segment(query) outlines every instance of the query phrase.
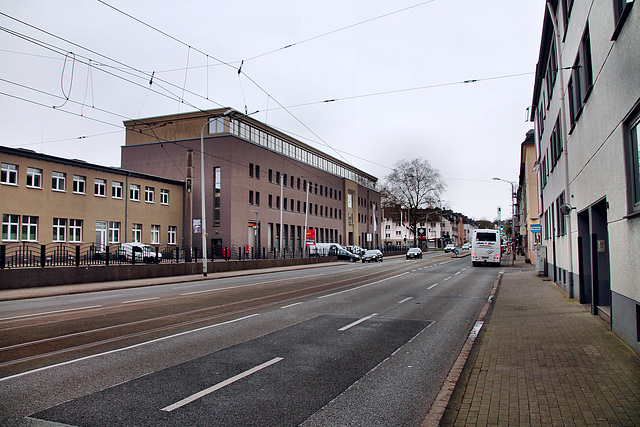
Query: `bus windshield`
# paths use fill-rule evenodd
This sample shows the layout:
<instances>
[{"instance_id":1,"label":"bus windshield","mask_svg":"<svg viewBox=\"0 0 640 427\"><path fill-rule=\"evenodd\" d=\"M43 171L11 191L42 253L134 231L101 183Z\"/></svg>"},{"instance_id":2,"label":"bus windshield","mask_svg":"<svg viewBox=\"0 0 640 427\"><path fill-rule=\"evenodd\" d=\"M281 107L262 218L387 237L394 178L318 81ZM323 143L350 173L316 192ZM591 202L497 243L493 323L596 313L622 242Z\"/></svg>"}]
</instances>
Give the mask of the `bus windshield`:
<instances>
[{"instance_id":1,"label":"bus windshield","mask_svg":"<svg viewBox=\"0 0 640 427\"><path fill-rule=\"evenodd\" d=\"M490 242L495 242L497 238L497 233L486 233L480 232L476 234L476 239L477 241Z\"/></svg>"}]
</instances>

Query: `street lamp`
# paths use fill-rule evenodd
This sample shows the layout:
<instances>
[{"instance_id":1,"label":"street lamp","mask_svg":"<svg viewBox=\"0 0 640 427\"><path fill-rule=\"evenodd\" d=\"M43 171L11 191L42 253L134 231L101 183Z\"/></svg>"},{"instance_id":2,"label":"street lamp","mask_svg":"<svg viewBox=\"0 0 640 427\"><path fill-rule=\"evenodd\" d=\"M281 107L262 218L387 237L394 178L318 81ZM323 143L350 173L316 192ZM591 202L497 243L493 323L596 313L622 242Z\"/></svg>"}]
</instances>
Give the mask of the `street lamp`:
<instances>
[{"instance_id":1,"label":"street lamp","mask_svg":"<svg viewBox=\"0 0 640 427\"><path fill-rule=\"evenodd\" d=\"M203 260L203 276L207 276L207 231L206 222L205 183L204 153L204 130L211 122L217 118L226 116L236 111L232 109L229 109L221 114L209 118L201 130L200 147L201 173L201 205L202 221L201 225Z\"/></svg>"},{"instance_id":2,"label":"street lamp","mask_svg":"<svg viewBox=\"0 0 640 427\"><path fill-rule=\"evenodd\" d=\"M496 181L501 181L509 183L511 186L511 201L512 209L511 228L512 238L516 236L515 235L515 225L514 221L515 217L515 205L514 201L515 191L515 182L510 181L496 177L491 178ZM513 254L513 260L515 263L515 241L512 239L513 244L512 250Z\"/></svg>"}]
</instances>

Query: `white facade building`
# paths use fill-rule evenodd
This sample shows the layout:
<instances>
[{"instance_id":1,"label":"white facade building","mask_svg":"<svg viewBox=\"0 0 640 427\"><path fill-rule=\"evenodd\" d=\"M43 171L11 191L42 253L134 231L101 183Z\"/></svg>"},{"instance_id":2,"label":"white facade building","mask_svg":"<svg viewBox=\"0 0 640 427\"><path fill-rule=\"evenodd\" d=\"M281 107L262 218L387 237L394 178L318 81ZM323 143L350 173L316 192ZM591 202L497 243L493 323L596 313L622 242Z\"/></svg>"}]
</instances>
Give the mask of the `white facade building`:
<instances>
[{"instance_id":1,"label":"white facade building","mask_svg":"<svg viewBox=\"0 0 640 427\"><path fill-rule=\"evenodd\" d=\"M634 261L640 245L640 174L638 145L640 113L640 8L634 0L548 0L545 16L532 105L538 161L542 242L547 248L548 272L555 282L581 303L591 305L591 312L611 322L612 330L640 353L640 263Z\"/></svg>"}]
</instances>

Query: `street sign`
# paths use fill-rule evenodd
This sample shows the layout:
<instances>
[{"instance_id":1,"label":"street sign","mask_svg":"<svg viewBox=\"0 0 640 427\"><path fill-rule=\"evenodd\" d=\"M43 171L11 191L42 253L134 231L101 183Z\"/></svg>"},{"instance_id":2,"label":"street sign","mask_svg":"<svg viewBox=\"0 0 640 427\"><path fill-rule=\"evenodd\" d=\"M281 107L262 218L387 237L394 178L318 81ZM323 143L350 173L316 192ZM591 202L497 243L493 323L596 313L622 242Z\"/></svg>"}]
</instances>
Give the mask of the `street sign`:
<instances>
[{"instance_id":1,"label":"street sign","mask_svg":"<svg viewBox=\"0 0 640 427\"><path fill-rule=\"evenodd\" d=\"M530 227L531 232L534 233L541 233L541 224L531 224Z\"/></svg>"},{"instance_id":2,"label":"street sign","mask_svg":"<svg viewBox=\"0 0 640 427\"><path fill-rule=\"evenodd\" d=\"M417 236L418 240L426 240L426 228L418 228L418 231Z\"/></svg>"}]
</instances>

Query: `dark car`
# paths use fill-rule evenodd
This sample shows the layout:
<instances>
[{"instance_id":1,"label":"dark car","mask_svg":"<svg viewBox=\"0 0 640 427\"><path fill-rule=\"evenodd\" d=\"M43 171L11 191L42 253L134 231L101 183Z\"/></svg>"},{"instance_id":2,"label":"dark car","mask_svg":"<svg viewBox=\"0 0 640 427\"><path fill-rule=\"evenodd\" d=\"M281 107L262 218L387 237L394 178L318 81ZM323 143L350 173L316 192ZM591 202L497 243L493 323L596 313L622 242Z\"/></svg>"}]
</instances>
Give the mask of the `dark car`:
<instances>
[{"instance_id":1,"label":"dark car","mask_svg":"<svg viewBox=\"0 0 640 427\"><path fill-rule=\"evenodd\" d=\"M356 262L360 260L360 256L356 254L354 254L344 249L339 249L335 248L334 250L333 247L329 254L331 256L335 255L336 256L338 260L346 260L352 262Z\"/></svg>"},{"instance_id":2,"label":"dark car","mask_svg":"<svg viewBox=\"0 0 640 427\"><path fill-rule=\"evenodd\" d=\"M407 252L406 257L407 261L409 259L421 259L422 257L422 250L419 248L410 248Z\"/></svg>"},{"instance_id":3,"label":"dark car","mask_svg":"<svg viewBox=\"0 0 640 427\"><path fill-rule=\"evenodd\" d=\"M373 249L375 250L367 250L362 257L362 262L378 262L378 261L382 262L383 260L383 255L381 251L379 250Z\"/></svg>"}]
</instances>

